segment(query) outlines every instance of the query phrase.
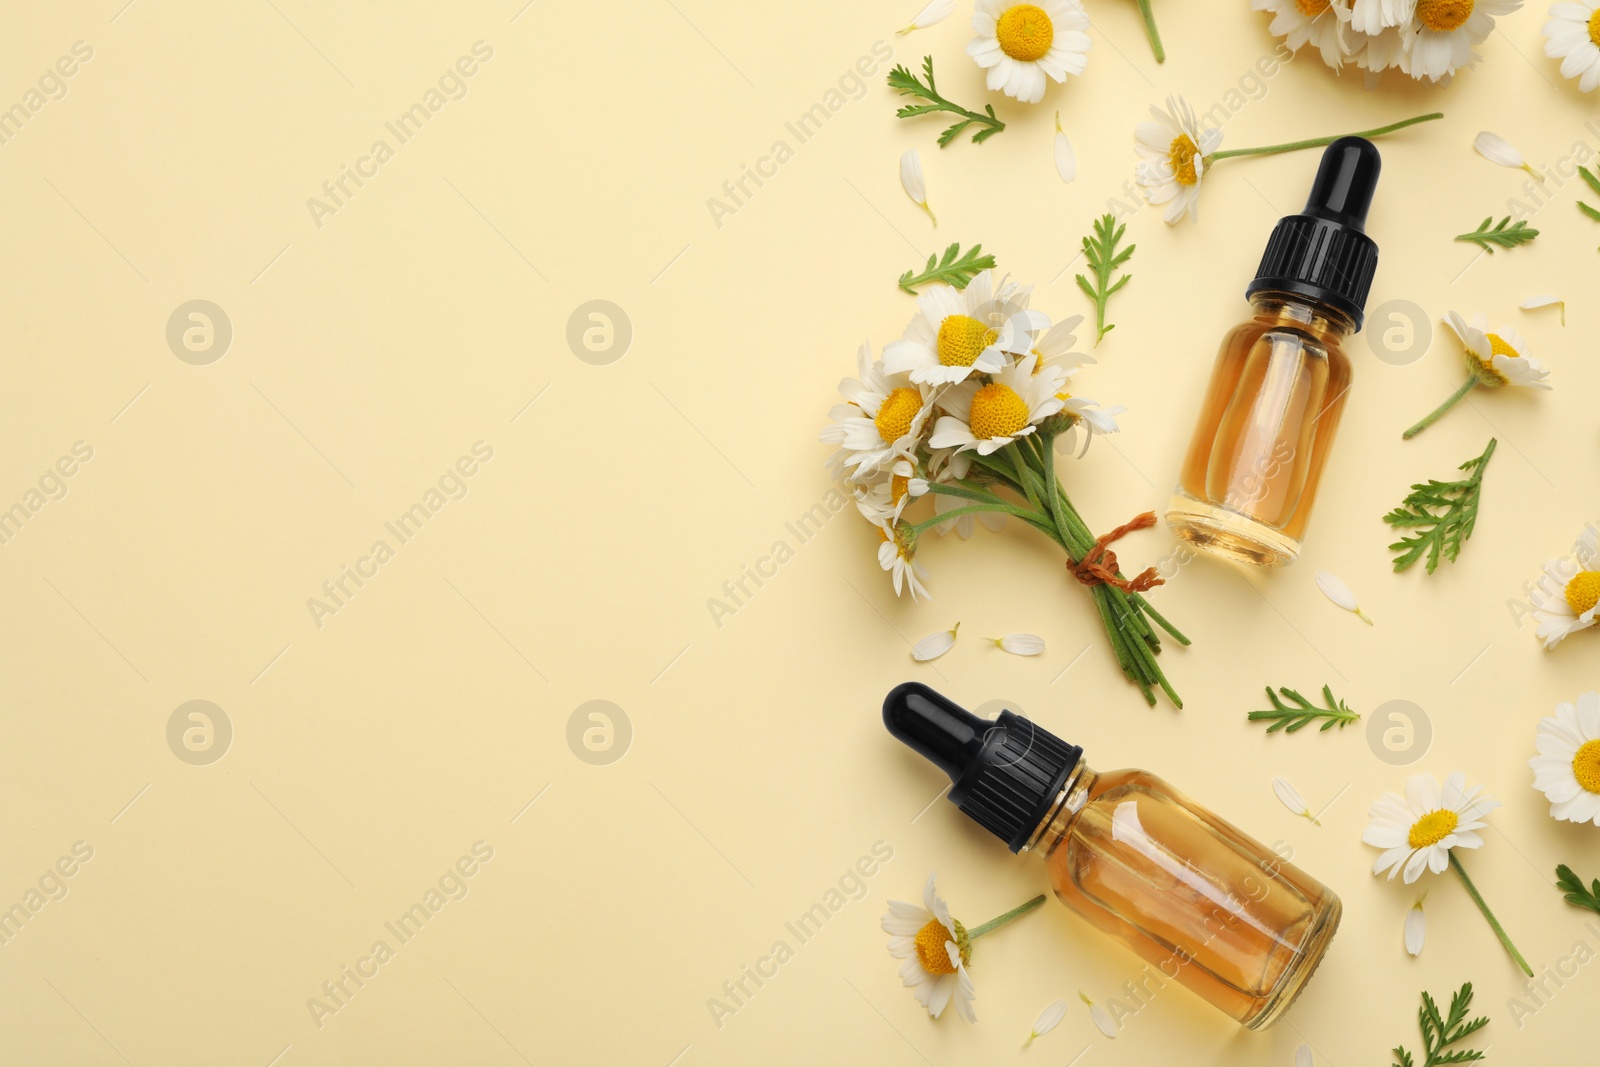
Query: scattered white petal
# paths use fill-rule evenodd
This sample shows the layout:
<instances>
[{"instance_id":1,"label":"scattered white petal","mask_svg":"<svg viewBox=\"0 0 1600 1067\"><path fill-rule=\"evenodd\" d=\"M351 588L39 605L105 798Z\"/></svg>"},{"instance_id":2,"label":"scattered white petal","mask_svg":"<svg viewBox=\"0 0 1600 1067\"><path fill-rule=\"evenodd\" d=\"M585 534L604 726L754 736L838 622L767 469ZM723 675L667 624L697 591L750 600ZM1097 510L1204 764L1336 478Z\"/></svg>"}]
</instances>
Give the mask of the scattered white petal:
<instances>
[{"instance_id":1,"label":"scattered white petal","mask_svg":"<svg viewBox=\"0 0 1600 1067\"><path fill-rule=\"evenodd\" d=\"M955 642L960 622L948 630L930 635L916 642L911 654L913 659L919 662L926 662L937 658L948 652Z\"/></svg>"},{"instance_id":2,"label":"scattered white petal","mask_svg":"<svg viewBox=\"0 0 1600 1067\"><path fill-rule=\"evenodd\" d=\"M1554 305L1559 308L1561 325L1565 326L1565 301L1552 294L1541 294L1530 298L1519 306L1523 310L1535 310Z\"/></svg>"},{"instance_id":3,"label":"scattered white petal","mask_svg":"<svg viewBox=\"0 0 1600 1067\"><path fill-rule=\"evenodd\" d=\"M1007 635L1001 638L987 638L1001 649L1012 654L1022 656L1035 656L1041 654L1045 651L1045 643L1043 639L1033 634L1018 633Z\"/></svg>"},{"instance_id":4,"label":"scattered white petal","mask_svg":"<svg viewBox=\"0 0 1600 1067\"><path fill-rule=\"evenodd\" d=\"M1049 1004L1040 1014L1036 1020L1028 1037L1022 1047L1026 1048L1037 1038L1051 1031L1062 1021L1067 1009L1067 1002L1061 998Z\"/></svg>"},{"instance_id":5,"label":"scattered white petal","mask_svg":"<svg viewBox=\"0 0 1600 1067\"><path fill-rule=\"evenodd\" d=\"M927 213L936 227L937 219L928 203L924 176L919 155L914 148L903 153L900 162L900 176L903 187L909 198Z\"/></svg>"},{"instance_id":6,"label":"scattered white petal","mask_svg":"<svg viewBox=\"0 0 1600 1067\"><path fill-rule=\"evenodd\" d=\"M1073 145L1060 124L1059 112L1056 112L1056 132L1054 136L1054 156L1056 168L1063 181L1070 184L1076 179L1077 173L1076 157Z\"/></svg>"},{"instance_id":7,"label":"scattered white petal","mask_svg":"<svg viewBox=\"0 0 1600 1067\"><path fill-rule=\"evenodd\" d=\"M1509 168L1523 169L1540 181L1545 181L1544 175L1526 162L1521 152L1503 138L1489 131L1481 131L1473 142L1476 151L1490 161Z\"/></svg>"},{"instance_id":8,"label":"scattered white petal","mask_svg":"<svg viewBox=\"0 0 1600 1067\"><path fill-rule=\"evenodd\" d=\"M953 13L955 6L954 0L931 0L913 20L909 25L897 31L897 35L902 35L937 24Z\"/></svg>"},{"instance_id":9,"label":"scattered white petal","mask_svg":"<svg viewBox=\"0 0 1600 1067\"><path fill-rule=\"evenodd\" d=\"M1315 577L1317 585L1328 599L1341 608L1355 614L1370 626L1373 621L1362 612L1353 592L1343 580L1326 570L1319 570Z\"/></svg>"},{"instance_id":10,"label":"scattered white petal","mask_svg":"<svg viewBox=\"0 0 1600 1067\"><path fill-rule=\"evenodd\" d=\"M1106 1009L1094 1003L1087 995L1080 991L1079 995L1081 1000L1088 1006L1092 1022L1104 1036L1114 1039L1117 1035L1115 1022Z\"/></svg>"},{"instance_id":11,"label":"scattered white petal","mask_svg":"<svg viewBox=\"0 0 1600 1067\"><path fill-rule=\"evenodd\" d=\"M1422 950L1425 934L1425 922L1423 904L1423 899L1419 898L1408 913L1404 926L1404 941L1407 952L1412 956L1419 956Z\"/></svg>"},{"instance_id":12,"label":"scattered white petal","mask_svg":"<svg viewBox=\"0 0 1600 1067\"><path fill-rule=\"evenodd\" d=\"M1303 1043L1297 1048L1295 1059L1296 1067L1314 1067L1314 1060L1312 1051L1308 1045Z\"/></svg>"},{"instance_id":13,"label":"scattered white petal","mask_svg":"<svg viewBox=\"0 0 1600 1067\"><path fill-rule=\"evenodd\" d=\"M1295 815L1306 818L1316 825L1321 825L1318 819L1311 813L1307 804L1294 787L1287 781L1280 777L1273 777L1272 782L1272 787L1280 802Z\"/></svg>"}]
</instances>

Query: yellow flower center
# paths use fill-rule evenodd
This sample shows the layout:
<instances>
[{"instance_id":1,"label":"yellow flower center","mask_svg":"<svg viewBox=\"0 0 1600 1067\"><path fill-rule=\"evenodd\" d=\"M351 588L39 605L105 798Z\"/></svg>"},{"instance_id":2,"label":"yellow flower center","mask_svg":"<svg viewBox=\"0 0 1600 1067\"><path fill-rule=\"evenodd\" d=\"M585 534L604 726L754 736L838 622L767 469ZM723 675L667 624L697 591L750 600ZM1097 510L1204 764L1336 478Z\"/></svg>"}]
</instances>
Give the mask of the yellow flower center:
<instances>
[{"instance_id":1,"label":"yellow flower center","mask_svg":"<svg viewBox=\"0 0 1600 1067\"><path fill-rule=\"evenodd\" d=\"M1518 358L1520 353L1496 333L1487 333L1485 336L1491 346L1491 357L1487 360L1481 359L1475 354L1468 351L1468 360L1475 374L1482 383L1492 386L1503 386L1509 383L1508 377L1494 366L1492 360L1494 356L1504 356L1510 358Z\"/></svg>"},{"instance_id":2,"label":"yellow flower center","mask_svg":"<svg viewBox=\"0 0 1600 1067\"><path fill-rule=\"evenodd\" d=\"M1003 52L1012 59L1025 62L1037 61L1046 55L1052 46L1054 33L1052 22L1046 12L1033 4L1020 4L1009 8L999 18L996 32L998 42Z\"/></svg>"},{"instance_id":3,"label":"yellow flower center","mask_svg":"<svg viewBox=\"0 0 1600 1067\"><path fill-rule=\"evenodd\" d=\"M891 485L891 505L898 505L908 491L910 478L906 476L897 474L892 476Z\"/></svg>"},{"instance_id":4,"label":"yellow flower center","mask_svg":"<svg viewBox=\"0 0 1600 1067\"><path fill-rule=\"evenodd\" d=\"M922 400L918 390L908 387L898 387L893 390L880 406L879 410L873 421L883 441L893 443L910 432L911 426L922 405Z\"/></svg>"},{"instance_id":5,"label":"yellow flower center","mask_svg":"<svg viewBox=\"0 0 1600 1067\"><path fill-rule=\"evenodd\" d=\"M1438 809L1427 814L1413 824L1409 832L1408 841L1411 848L1418 849L1436 844L1455 830L1458 824L1458 817L1455 812L1444 809Z\"/></svg>"},{"instance_id":6,"label":"yellow flower center","mask_svg":"<svg viewBox=\"0 0 1600 1067\"><path fill-rule=\"evenodd\" d=\"M979 320L967 315L950 315L940 323L937 339L937 350L940 363L945 366L971 367L981 353L998 338L998 331L987 326Z\"/></svg>"},{"instance_id":7,"label":"yellow flower center","mask_svg":"<svg viewBox=\"0 0 1600 1067\"><path fill-rule=\"evenodd\" d=\"M1331 5L1331 0L1296 0L1296 6L1302 15L1311 18L1318 16L1327 11Z\"/></svg>"},{"instance_id":8,"label":"yellow flower center","mask_svg":"<svg viewBox=\"0 0 1600 1067\"><path fill-rule=\"evenodd\" d=\"M970 948L967 941L965 930L959 921L952 919L955 930L954 934L936 919L929 921L915 936L915 948L918 959L924 970L933 975L943 975L956 973L956 967L951 963L945 944L954 941L958 946L958 952L964 965L970 958Z\"/></svg>"},{"instance_id":9,"label":"yellow flower center","mask_svg":"<svg viewBox=\"0 0 1600 1067\"><path fill-rule=\"evenodd\" d=\"M1582 788L1591 793L1600 793L1600 740L1588 740L1577 751L1572 762L1575 778Z\"/></svg>"},{"instance_id":10,"label":"yellow flower center","mask_svg":"<svg viewBox=\"0 0 1600 1067\"><path fill-rule=\"evenodd\" d=\"M1178 183L1186 186L1196 184L1199 179L1195 164L1195 159L1199 151L1197 145L1189 135L1182 133L1170 143L1169 161L1174 178Z\"/></svg>"},{"instance_id":11,"label":"yellow flower center","mask_svg":"<svg viewBox=\"0 0 1600 1067\"><path fill-rule=\"evenodd\" d=\"M1415 11L1416 16L1428 29L1444 32L1452 31L1458 28L1467 20L1474 10L1474 0L1418 0Z\"/></svg>"},{"instance_id":12,"label":"yellow flower center","mask_svg":"<svg viewBox=\"0 0 1600 1067\"><path fill-rule=\"evenodd\" d=\"M1600 571L1582 571L1568 582L1565 588L1565 599L1574 612L1580 616L1593 608L1600 600Z\"/></svg>"},{"instance_id":13,"label":"yellow flower center","mask_svg":"<svg viewBox=\"0 0 1600 1067\"><path fill-rule=\"evenodd\" d=\"M1028 424L1029 412L1027 402L1009 386L996 382L981 387L971 401L969 424L975 437L984 439L1013 436Z\"/></svg>"},{"instance_id":14,"label":"yellow flower center","mask_svg":"<svg viewBox=\"0 0 1600 1067\"><path fill-rule=\"evenodd\" d=\"M1600 9L1597 9L1591 16L1588 22L1588 34L1590 39L1596 46L1600 46Z\"/></svg>"}]
</instances>

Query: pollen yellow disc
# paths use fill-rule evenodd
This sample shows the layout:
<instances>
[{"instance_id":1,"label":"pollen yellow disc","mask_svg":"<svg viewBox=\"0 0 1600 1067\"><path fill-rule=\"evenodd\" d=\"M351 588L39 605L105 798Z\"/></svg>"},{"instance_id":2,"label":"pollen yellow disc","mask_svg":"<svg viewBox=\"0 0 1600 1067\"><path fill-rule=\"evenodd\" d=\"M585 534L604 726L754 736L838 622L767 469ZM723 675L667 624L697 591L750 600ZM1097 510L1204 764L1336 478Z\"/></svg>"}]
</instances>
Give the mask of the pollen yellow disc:
<instances>
[{"instance_id":1,"label":"pollen yellow disc","mask_svg":"<svg viewBox=\"0 0 1600 1067\"><path fill-rule=\"evenodd\" d=\"M1568 582L1565 588L1565 599L1574 612L1580 616L1594 607L1600 600L1600 571L1585 571L1578 574Z\"/></svg>"},{"instance_id":2,"label":"pollen yellow disc","mask_svg":"<svg viewBox=\"0 0 1600 1067\"><path fill-rule=\"evenodd\" d=\"M1597 9L1591 16L1588 22L1588 34L1591 41L1598 47L1600 47L1600 9Z\"/></svg>"},{"instance_id":3,"label":"pollen yellow disc","mask_svg":"<svg viewBox=\"0 0 1600 1067\"><path fill-rule=\"evenodd\" d=\"M1582 788L1591 793L1600 793L1600 740L1589 740L1579 747L1572 761L1572 766L1576 780Z\"/></svg>"},{"instance_id":4,"label":"pollen yellow disc","mask_svg":"<svg viewBox=\"0 0 1600 1067\"><path fill-rule=\"evenodd\" d=\"M945 366L970 367L988 346L998 338L998 331L967 315L950 315L940 323L937 339L937 352L940 363Z\"/></svg>"},{"instance_id":5,"label":"pollen yellow disc","mask_svg":"<svg viewBox=\"0 0 1600 1067\"><path fill-rule=\"evenodd\" d=\"M1300 13L1309 18L1313 18L1327 11L1331 5L1331 0L1296 0L1296 6Z\"/></svg>"},{"instance_id":6,"label":"pollen yellow disc","mask_svg":"<svg viewBox=\"0 0 1600 1067\"><path fill-rule=\"evenodd\" d=\"M1415 15L1428 29L1443 32L1453 31L1463 25L1472 14L1475 6L1474 0L1419 0L1416 6Z\"/></svg>"},{"instance_id":7,"label":"pollen yellow disc","mask_svg":"<svg viewBox=\"0 0 1600 1067\"><path fill-rule=\"evenodd\" d=\"M1414 823L1409 831L1408 842L1411 848L1416 849L1436 844L1454 831L1458 824L1458 816L1454 811L1439 809L1425 815Z\"/></svg>"},{"instance_id":8,"label":"pollen yellow disc","mask_svg":"<svg viewBox=\"0 0 1600 1067\"><path fill-rule=\"evenodd\" d=\"M947 942L957 942L959 954L965 964L969 952L962 947L966 941L965 931L959 921L951 920L956 928L954 934L935 918L921 928L915 936L915 948L919 962L928 973L936 975L954 974L957 968L951 963L945 946Z\"/></svg>"},{"instance_id":9,"label":"pollen yellow disc","mask_svg":"<svg viewBox=\"0 0 1600 1067\"><path fill-rule=\"evenodd\" d=\"M1037 61L1048 53L1053 43L1054 29L1049 16L1040 8L1031 4L1020 4L1008 8L998 19L996 33L998 42L1003 52L1012 59L1025 62Z\"/></svg>"},{"instance_id":10,"label":"pollen yellow disc","mask_svg":"<svg viewBox=\"0 0 1600 1067\"><path fill-rule=\"evenodd\" d=\"M996 382L985 385L977 391L971 402L969 423L974 437L982 439L1013 436L1028 425L1029 410L1027 403L1009 386Z\"/></svg>"},{"instance_id":11,"label":"pollen yellow disc","mask_svg":"<svg viewBox=\"0 0 1600 1067\"><path fill-rule=\"evenodd\" d=\"M1195 185L1199 179L1194 160L1199 152L1197 145L1187 134L1181 134L1171 142L1169 153L1169 161L1175 180L1182 185Z\"/></svg>"},{"instance_id":12,"label":"pollen yellow disc","mask_svg":"<svg viewBox=\"0 0 1600 1067\"><path fill-rule=\"evenodd\" d=\"M893 390L880 406L873 423L883 441L892 443L909 433L913 420L923 405L918 390L907 387L900 387Z\"/></svg>"}]
</instances>

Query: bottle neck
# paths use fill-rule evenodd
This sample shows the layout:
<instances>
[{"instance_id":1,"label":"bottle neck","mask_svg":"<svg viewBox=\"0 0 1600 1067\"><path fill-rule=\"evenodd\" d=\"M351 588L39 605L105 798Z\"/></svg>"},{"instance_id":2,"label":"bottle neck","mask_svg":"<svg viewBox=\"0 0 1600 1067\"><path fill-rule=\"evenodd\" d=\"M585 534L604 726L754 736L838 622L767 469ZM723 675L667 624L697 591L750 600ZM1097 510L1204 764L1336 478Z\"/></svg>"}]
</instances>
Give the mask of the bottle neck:
<instances>
[{"instance_id":1,"label":"bottle neck","mask_svg":"<svg viewBox=\"0 0 1600 1067\"><path fill-rule=\"evenodd\" d=\"M1027 842L1019 852L1036 852L1048 856L1065 836L1089 800L1092 788L1099 776L1080 756L1064 781L1050 809L1037 826Z\"/></svg>"},{"instance_id":2,"label":"bottle neck","mask_svg":"<svg viewBox=\"0 0 1600 1067\"><path fill-rule=\"evenodd\" d=\"M1313 334L1324 343L1335 343L1352 333L1356 325L1347 314L1326 304L1296 294L1275 290L1261 290L1251 295L1250 300L1258 319L1265 320L1271 325L1296 329Z\"/></svg>"}]
</instances>

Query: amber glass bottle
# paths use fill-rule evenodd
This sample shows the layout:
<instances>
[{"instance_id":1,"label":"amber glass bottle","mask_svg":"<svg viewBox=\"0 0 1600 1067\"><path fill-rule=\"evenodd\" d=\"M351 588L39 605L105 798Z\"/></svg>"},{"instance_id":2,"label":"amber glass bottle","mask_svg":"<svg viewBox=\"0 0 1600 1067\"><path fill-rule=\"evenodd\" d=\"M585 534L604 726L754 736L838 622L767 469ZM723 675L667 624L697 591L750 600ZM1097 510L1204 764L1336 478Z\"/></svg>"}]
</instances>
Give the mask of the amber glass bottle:
<instances>
[{"instance_id":1,"label":"amber glass bottle","mask_svg":"<svg viewBox=\"0 0 1600 1067\"><path fill-rule=\"evenodd\" d=\"M1096 927L1130 947L1148 966L1136 984L1151 992L1175 981L1250 1029L1266 1027L1288 1008L1318 965L1338 926L1342 908L1335 894L1280 855L1195 803L1156 776L1137 770L1095 772L1084 763L1081 750L1007 710L994 721L981 720L920 683L906 683L891 691L884 705L884 720L892 734L945 770L953 780L949 799L1016 851L1042 854L1056 896Z\"/></svg>"},{"instance_id":2,"label":"amber glass bottle","mask_svg":"<svg viewBox=\"0 0 1600 1067\"><path fill-rule=\"evenodd\" d=\"M1297 558L1351 382L1350 364L1341 347L1343 339L1359 329L1379 253L1363 228L1380 167L1378 152L1370 142L1354 137L1336 140L1326 150L1304 212L1281 220L1271 237L1256 276L1246 289L1255 313L1223 340L1166 518L1177 535L1200 548L1235 560L1264 565L1286 564Z\"/></svg>"}]
</instances>

